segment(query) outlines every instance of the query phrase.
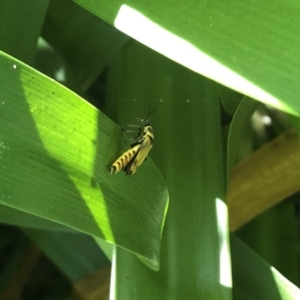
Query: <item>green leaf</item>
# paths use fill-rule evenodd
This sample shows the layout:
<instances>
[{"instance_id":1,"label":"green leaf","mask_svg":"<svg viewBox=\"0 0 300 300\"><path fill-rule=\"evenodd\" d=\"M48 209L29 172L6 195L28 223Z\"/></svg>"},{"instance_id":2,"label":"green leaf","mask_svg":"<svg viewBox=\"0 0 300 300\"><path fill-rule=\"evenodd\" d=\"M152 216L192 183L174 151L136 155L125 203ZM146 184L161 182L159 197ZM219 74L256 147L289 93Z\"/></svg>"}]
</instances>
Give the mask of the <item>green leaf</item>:
<instances>
[{"instance_id":1,"label":"green leaf","mask_svg":"<svg viewBox=\"0 0 300 300\"><path fill-rule=\"evenodd\" d=\"M225 110L228 114L233 115L234 115L235 112L238 106L242 100L243 99L243 95L235 91L225 87L226 86L219 85L218 87L220 95L220 99Z\"/></svg>"},{"instance_id":2,"label":"green leaf","mask_svg":"<svg viewBox=\"0 0 300 300\"><path fill-rule=\"evenodd\" d=\"M283 0L272 3L266 0L227 1L217 0L212 3L203 1L191 0L185 1L184 5L178 0L171 2L157 0L147 1L131 0L124 2L117 0L108 1L102 0L74 0L91 12L140 42L198 73L203 75L250 97L296 115L300 115L300 103L297 98L300 93L300 86L298 80L300 76L300 62L298 58L300 43L300 36L295 28L300 28L300 2L294 1L287 3Z\"/></svg>"},{"instance_id":3,"label":"green leaf","mask_svg":"<svg viewBox=\"0 0 300 300\"><path fill-rule=\"evenodd\" d=\"M298 117L290 116L290 120L298 135L299 137L300 135L300 118Z\"/></svg>"},{"instance_id":4,"label":"green leaf","mask_svg":"<svg viewBox=\"0 0 300 300\"><path fill-rule=\"evenodd\" d=\"M299 285L298 267L296 267L298 260L299 241L296 230L297 226L295 216L295 204L291 201L284 201L272 207L256 218L251 222L242 227L238 232L238 236L251 247L254 251L285 276L289 280ZM281 223L281 227L277 225ZM296 200L297 196L293 199Z\"/></svg>"},{"instance_id":5,"label":"green leaf","mask_svg":"<svg viewBox=\"0 0 300 300\"><path fill-rule=\"evenodd\" d=\"M56 50L63 54L70 68L77 83L85 91L95 79L112 60L129 38L108 24L88 12L73 2L68 0L50 0L49 8L43 31L43 36Z\"/></svg>"},{"instance_id":6,"label":"green leaf","mask_svg":"<svg viewBox=\"0 0 300 300\"><path fill-rule=\"evenodd\" d=\"M32 64L36 48L37 41L42 29L43 24L48 5L49 0L42 0L38 1L32 0L25 1L11 0L0 0L0 50L4 51L29 64Z\"/></svg>"},{"instance_id":7,"label":"green leaf","mask_svg":"<svg viewBox=\"0 0 300 300\"><path fill-rule=\"evenodd\" d=\"M235 236L231 234L232 263L233 273L233 295L234 299L253 300L251 299L264 300L292 300L300 298L300 290L293 284L289 281L273 267L267 263Z\"/></svg>"},{"instance_id":8,"label":"green leaf","mask_svg":"<svg viewBox=\"0 0 300 300\"><path fill-rule=\"evenodd\" d=\"M233 167L236 162L236 157L239 145L240 145L242 137L245 132L247 127L248 127L250 118L258 107L259 103L245 96L238 106L231 122L229 130L227 146L227 177L229 181L231 173Z\"/></svg>"},{"instance_id":9,"label":"green leaf","mask_svg":"<svg viewBox=\"0 0 300 300\"><path fill-rule=\"evenodd\" d=\"M75 94L59 84L4 53L0 53L0 129L0 158L1 164L0 183L0 204L56 222L95 236L103 238L143 257L157 268L160 249L160 240L168 199L168 193L164 180L150 159L144 164L134 176L126 176L122 173L112 176L107 170L122 151L120 147L121 135L120 128L99 111Z\"/></svg>"},{"instance_id":10,"label":"green leaf","mask_svg":"<svg viewBox=\"0 0 300 300\"><path fill-rule=\"evenodd\" d=\"M72 282L83 278L91 274L109 263L107 259L101 251L93 239L93 238L86 235L77 233L78 234L57 233L41 230L35 230L32 229L28 230L24 230L26 234L43 252L49 259L57 265L60 269Z\"/></svg>"},{"instance_id":11,"label":"green leaf","mask_svg":"<svg viewBox=\"0 0 300 300\"><path fill-rule=\"evenodd\" d=\"M227 237L226 208L223 202L225 195L225 183L221 144L220 105L216 84L192 72L135 42L131 41L127 44L122 53L111 66L108 72L108 104L119 108L118 115L120 122L126 124L128 115L137 116L143 118L147 117L148 103L153 114L151 120L155 137L153 149L150 155L160 168L166 179L170 195L170 207L167 217L162 242L161 265L159 272L154 273L130 253L117 249L115 260L115 276L112 287L116 299L132 299L132 289L134 285L134 298L139 299L160 299L164 300L189 299L231 299L230 280L230 261L227 246Z\"/></svg>"},{"instance_id":12,"label":"green leaf","mask_svg":"<svg viewBox=\"0 0 300 300\"><path fill-rule=\"evenodd\" d=\"M70 232L77 232L69 227L67 227L62 225L31 214L3 205L0 205L0 222L3 223L21 227L37 229L41 229L57 231Z\"/></svg>"}]
</instances>

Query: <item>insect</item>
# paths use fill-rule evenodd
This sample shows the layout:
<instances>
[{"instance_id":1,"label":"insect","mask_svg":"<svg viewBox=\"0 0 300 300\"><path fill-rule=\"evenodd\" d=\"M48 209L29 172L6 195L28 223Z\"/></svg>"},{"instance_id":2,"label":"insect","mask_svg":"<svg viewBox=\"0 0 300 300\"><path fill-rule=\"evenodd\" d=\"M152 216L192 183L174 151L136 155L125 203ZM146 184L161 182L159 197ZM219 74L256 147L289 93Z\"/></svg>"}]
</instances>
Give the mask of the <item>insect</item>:
<instances>
[{"instance_id":1,"label":"insect","mask_svg":"<svg viewBox=\"0 0 300 300\"><path fill-rule=\"evenodd\" d=\"M152 126L150 126L148 122L149 120L138 119L143 125L143 129L139 126L139 132L135 143L131 145L131 148L122 154L112 165L110 169L111 174L115 174L123 169L125 171L126 175L130 175L136 173L137 169L146 159L148 154L153 146L152 144L154 139L154 136Z\"/></svg>"}]
</instances>

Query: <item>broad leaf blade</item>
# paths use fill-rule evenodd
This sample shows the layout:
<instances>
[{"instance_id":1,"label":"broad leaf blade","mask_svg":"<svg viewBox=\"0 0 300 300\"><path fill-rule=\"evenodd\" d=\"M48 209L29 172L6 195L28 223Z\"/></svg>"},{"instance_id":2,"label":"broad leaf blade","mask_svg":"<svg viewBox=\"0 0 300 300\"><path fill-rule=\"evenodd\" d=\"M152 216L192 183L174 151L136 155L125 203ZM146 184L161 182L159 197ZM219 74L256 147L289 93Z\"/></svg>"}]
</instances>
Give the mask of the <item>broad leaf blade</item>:
<instances>
[{"instance_id":1,"label":"broad leaf blade","mask_svg":"<svg viewBox=\"0 0 300 300\"><path fill-rule=\"evenodd\" d=\"M23 230L30 238L43 252L50 260L54 262L61 271L72 281L78 280L88 276L104 266L109 264L109 262L105 256L101 251L93 239L93 238L84 234L75 233L57 233L41 230L28 230Z\"/></svg>"},{"instance_id":2,"label":"broad leaf blade","mask_svg":"<svg viewBox=\"0 0 300 300\"><path fill-rule=\"evenodd\" d=\"M160 247L160 238L167 205L168 193L165 183L157 169L150 160L133 176L126 176L122 173L115 176L110 175L108 168L120 153L121 130L104 115L71 91L13 58L1 53L0 58L0 130L0 148L1 168L0 203L19 210L30 213L105 239L142 256L157 267Z\"/></svg>"},{"instance_id":3,"label":"broad leaf blade","mask_svg":"<svg viewBox=\"0 0 300 300\"><path fill-rule=\"evenodd\" d=\"M216 84L176 64L135 41L130 41L122 53L109 70L108 103L117 102L119 109L119 121L126 124L128 115L146 118L149 105L153 114L150 121L155 135L154 146L150 155L160 168L166 179L170 193L170 206L163 235L160 270L155 273L149 269L130 253L117 249L115 260L115 276L112 287L115 300L133 299L132 287L135 287L134 295L136 299L160 299L164 300L189 299L231 299L230 278L230 261L227 244L226 208L224 202L225 181L223 168L219 106L220 106Z\"/></svg>"},{"instance_id":4,"label":"broad leaf blade","mask_svg":"<svg viewBox=\"0 0 300 300\"><path fill-rule=\"evenodd\" d=\"M77 232L71 228L43 218L33 215L29 213L25 213L24 211L17 210L13 208L4 205L0 205L0 222L5 224L9 224L14 226L18 226L26 228L50 230L56 231L71 232Z\"/></svg>"},{"instance_id":5,"label":"broad leaf blade","mask_svg":"<svg viewBox=\"0 0 300 300\"><path fill-rule=\"evenodd\" d=\"M300 105L298 98L300 91L299 79L300 73L300 63L298 57L298 50L300 46L300 37L295 28L300 28L300 3L296 1L287 3L281 0L270 5L269 1L250 0L242 1L234 0L229 3L219 0L210 3L193 0L186 1L184 5L178 0L171 2L155 0L141 3L137 0L132 0L124 2L117 0L110 1L76 0L75 2L81 5L93 13L142 43L183 65L201 74L253 98L296 115L300 115Z\"/></svg>"},{"instance_id":6,"label":"broad leaf blade","mask_svg":"<svg viewBox=\"0 0 300 300\"><path fill-rule=\"evenodd\" d=\"M231 235L232 260L233 272L233 293L234 299L241 299L250 300L254 299L261 300L292 300L300 298L300 292L299 288L289 281L273 267L266 262L261 258L245 244L235 236Z\"/></svg>"},{"instance_id":7,"label":"broad leaf blade","mask_svg":"<svg viewBox=\"0 0 300 300\"><path fill-rule=\"evenodd\" d=\"M50 2L43 31L43 36L55 49L61 53L66 60L77 82L83 90L87 89L95 79L112 60L116 54L120 51L123 45L128 41L129 37L123 34L110 25L91 14L73 2L68 0L54 0Z\"/></svg>"},{"instance_id":8,"label":"broad leaf blade","mask_svg":"<svg viewBox=\"0 0 300 300\"><path fill-rule=\"evenodd\" d=\"M42 0L38 1L32 0L25 1L11 0L0 0L0 50L6 52L27 63L32 64L36 50L37 41L42 29L44 19L48 6L49 0Z\"/></svg>"},{"instance_id":9,"label":"broad leaf blade","mask_svg":"<svg viewBox=\"0 0 300 300\"><path fill-rule=\"evenodd\" d=\"M229 180L233 167L236 162L236 157L240 141L247 128L249 124L250 118L259 105L259 103L247 97L244 97L238 106L231 122L229 130L227 146L227 180Z\"/></svg>"}]
</instances>

